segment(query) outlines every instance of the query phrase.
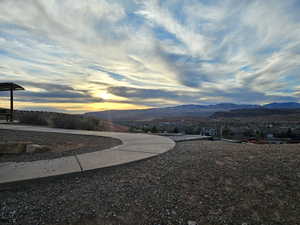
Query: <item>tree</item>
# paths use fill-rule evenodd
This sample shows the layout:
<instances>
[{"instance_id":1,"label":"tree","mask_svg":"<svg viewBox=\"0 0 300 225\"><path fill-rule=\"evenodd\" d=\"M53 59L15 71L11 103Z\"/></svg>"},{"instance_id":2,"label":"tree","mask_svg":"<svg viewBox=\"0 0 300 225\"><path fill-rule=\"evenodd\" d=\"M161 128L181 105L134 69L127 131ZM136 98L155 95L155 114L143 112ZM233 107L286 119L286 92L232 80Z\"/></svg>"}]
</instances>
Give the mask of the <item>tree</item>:
<instances>
[{"instance_id":1,"label":"tree","mask_svg":"<svg viewBox=\"0 0 300 225\"><path fill-rule=\"evenodd\" d=\"M264 132L262 131L257 130L256 133L256 137L259 138L264 138L265 136Z\"/></svg>"},{"instance_id":2,"label":"tree","mask_svg":"<svg viewBox=\"0 0 300 225\"><path fill-rule=\"evenodd\" d=\"M151 129L151 133L157 133L158 131L157 127L155 126L154 125Z\"/></svg>"},{"instance_id":3,"label":"tree","mask_svg":"<svg viewBox=\"0 0 300 225\"><path fill-rule=\"evenodd\" d=\"M243 134L244 137L252 137L253 135L253 131L249 129L248 129L244 131Z\"/></svg>"},{"instance_id":4,"label":"tree","mask_svg":"<svg viewBox=\"0 0 300 225\"><path fill-rule=\"evenodd\" d=\"M291 128L289 128L286 133L286 135L288 138L292 138L293 137L293 133Z\"/></svg>"},{"instance_id":5,"label":"tree","mask_svg":"<svg viewBox=\"0 0 300 225\"><path fill-rule=\"evenodd\" d=\"M173 131L173 133L179 133L179 131L177 127L175 127Z\"/></svg>"},{"instance_id":6,"label":"tree","mask_svg":"<svg viewBox=\"0 0 300 225\"><path fill-rule=\"evenodd\" d=\"M186 127L185 130L185 134L193 134L193 131L191 127Z\"/></svg>"},{"instance_id":7,"label":"tree","mask_svg":"<svg viewBox=\"0 0 300 225\"><path fill-rule=\"evenodd\" d=\"M222 131L222 136L227 137L229 136L231 132L229 128L225 127Z\"/></svg>"}]
</instances>

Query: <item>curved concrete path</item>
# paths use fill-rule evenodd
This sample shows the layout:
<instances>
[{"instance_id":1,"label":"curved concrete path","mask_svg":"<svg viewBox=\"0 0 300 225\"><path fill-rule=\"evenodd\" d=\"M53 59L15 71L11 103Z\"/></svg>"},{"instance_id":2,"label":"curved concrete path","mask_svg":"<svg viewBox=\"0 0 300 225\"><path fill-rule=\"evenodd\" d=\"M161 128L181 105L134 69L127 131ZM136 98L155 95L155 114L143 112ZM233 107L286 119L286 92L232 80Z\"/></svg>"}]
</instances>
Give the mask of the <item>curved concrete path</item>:
<instances>
[{"instance_id":1,"label":"curved concrete path","mask_svg":"<svg viewBox=\"0 0 300 225\"><path fill-rule=\"evenodd\" d=\"M75 134L100 136L116 138L122 141L121 145L111 148L105 150L65 157L48 160L42 160L30 162L12 162L0 163L0 184L26 180L66 174L80 172L119 165L144 159L158 155L170 150L175 146L175 142L168 138L154 135L111 132L86 131L82 130L71 130L41 127L0 124L0 129L18 130L25 131L32 131L49 132Z\"/></svg>"}]
</instances>

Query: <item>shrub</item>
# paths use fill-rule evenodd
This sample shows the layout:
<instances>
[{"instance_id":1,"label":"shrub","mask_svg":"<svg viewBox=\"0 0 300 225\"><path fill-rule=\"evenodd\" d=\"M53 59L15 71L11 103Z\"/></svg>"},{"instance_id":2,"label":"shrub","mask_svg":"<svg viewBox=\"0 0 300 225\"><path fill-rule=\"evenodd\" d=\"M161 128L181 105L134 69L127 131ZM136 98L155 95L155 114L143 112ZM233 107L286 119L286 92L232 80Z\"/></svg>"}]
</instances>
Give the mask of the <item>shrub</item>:
<instances>
[{"instance_id":1,"label":"shrub","mask_svg":"<svg viewBox=\"0 0 300 225\"><path fill-rule=\"evenodd\" d=\"M21 123L35 125L40 125L44 126L45 124L47 127L48 123L48 122L45 116L38 112L21 112L16 115L17 118L20 122Z\"/></svg>"},{"instance_id":2,"label":"shrub","mask_svg":"<svg viewBox=\"0 0 300 225\"><path fill-rule=\"evenodd\" d=\"M20 111L16 113L16 118L21 122L19 123L34 125L47 126L55 128L71 129L92 130L103 130L103 125L99 119L86 117L77 115L71 115L60 113L41 112L35 111Z\"/></svg>"},{"instance_id":3,"label":"shrub","mask_svg":"<svg viewBox=\"0 0 300 225\"><path fill-rule=\"evenodd\" d=\"M96 119L91 118L87 118L80 116L74 116L57 114L51 117L51 126L57 128L72 129L91 130L98 130L99 128L99 121Z\"/></svg>"}]
</instances>

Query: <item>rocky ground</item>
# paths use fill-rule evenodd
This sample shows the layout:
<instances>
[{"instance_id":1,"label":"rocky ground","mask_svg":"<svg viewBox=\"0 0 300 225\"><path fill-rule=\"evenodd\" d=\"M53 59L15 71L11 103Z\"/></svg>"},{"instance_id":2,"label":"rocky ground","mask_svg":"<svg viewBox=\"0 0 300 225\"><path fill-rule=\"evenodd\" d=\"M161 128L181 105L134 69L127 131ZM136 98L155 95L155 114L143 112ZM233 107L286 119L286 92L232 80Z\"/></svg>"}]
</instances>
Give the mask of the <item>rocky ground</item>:
<instances>
[{"instance_id":1,"label":"rocky ground","mask_svg":"<svg viewBox=\"0 0 300 225\"><path fill-rule=\"evenodd\" d=\"M53 133L24 131L4 130L0 130L0 142L30 142L36 144L48 146L52 150L49 152L37 153L29 154L31 153L11 154L0 154L0 162L15 161L15 162L30 161L55 158L77 154L95 151L103 150L121 144L121 140L105 137L94 136L84 135L75 135L69 134Z\"/></svg>"},{"instance_id":2,"label":"rocky ground","mask_svg":"<svg viewBox=\"0 0 300 225\"><path fill-rule=\"evenodd\" d=\"M296 225L300 223L300 145L266 145L238 144L213 141L179 142L174 149L162 155L150 159L121 166L98 170L82 174L39 180L3 187L0 193L0 224L41 225L69 224L78 225L115 225L119 224L134 225L175 225L179 224L190 225L213 225L228 224L251 225Z\"/></svg>"}]
</instances>

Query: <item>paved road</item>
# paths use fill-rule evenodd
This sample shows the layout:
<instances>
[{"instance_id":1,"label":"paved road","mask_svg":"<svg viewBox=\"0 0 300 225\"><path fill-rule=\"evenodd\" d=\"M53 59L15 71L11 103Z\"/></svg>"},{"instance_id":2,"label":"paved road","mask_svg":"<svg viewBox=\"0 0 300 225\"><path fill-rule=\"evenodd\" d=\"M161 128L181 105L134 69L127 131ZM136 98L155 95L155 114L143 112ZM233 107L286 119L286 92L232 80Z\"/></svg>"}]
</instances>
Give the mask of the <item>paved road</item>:
<instances>
[{"instance_id":1,"label":"paved road","mask_svg":"<svg viewBox=\"0 0 300 225\"><path fill-rule=\"evenodd\" d=\"M119 165L152 157L156 156L170 150L175 146L175 142L168 138L154 135L111 132L85 131L81 130L69 130L43 127L12 125L0 124L0 129L4 129L28 131L50 132L87 135L102 136L116 138L122 140L122 145L117 146L109 149L96 152L86 153L78 155L59 158L48 160L42 160L30 162L12 162L0 163L0 184L26 180L46 177L86 171L96 169Z\"/></svg>"}]
</instances>

